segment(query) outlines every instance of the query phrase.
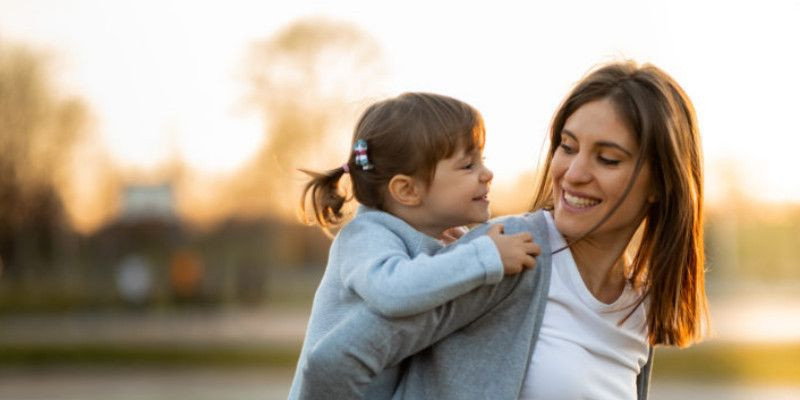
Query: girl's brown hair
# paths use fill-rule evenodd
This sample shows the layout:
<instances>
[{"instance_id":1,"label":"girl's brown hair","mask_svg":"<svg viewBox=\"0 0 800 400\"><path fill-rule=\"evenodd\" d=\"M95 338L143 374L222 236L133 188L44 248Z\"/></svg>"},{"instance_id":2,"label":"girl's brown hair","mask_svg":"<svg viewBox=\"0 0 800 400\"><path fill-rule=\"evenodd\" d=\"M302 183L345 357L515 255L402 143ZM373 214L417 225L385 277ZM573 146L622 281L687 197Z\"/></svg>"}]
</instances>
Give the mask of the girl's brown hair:
<instances>
[{"instance_id":1,"label":"girl's brown hair","mask_svg":"<svg viewBox=\"0 0 800 400\"><path fill-rule=\"evenodd\" d=\"M567 119L585 103L608 98L635 135L640 148L634 172L622 198L627 195L642 168L650 168L653 189L658 199L647 208L641 231L641 241L635 250L630 272L631 283L643 289L638 305L649 295L647 317L650 344L685 346L699 339L707 325L707 303L704 286L703 215L703 179L701 145L695 111L689 98L675 80L658 68L648 64L640 66L633 62L620 62L601 66L584 77L565 99L555 114L551 125L549 152L540 174L540 182L534 201L534 209L545 208L551 209L553 205L553 187L550 178L551 159L561 143L561 133ZM602 225L619 206L621 200L592 230Z\"/></svg>"},{"instance_id":2,"label":"girl's brown hair","mask_svg":"<svg viewBox=\"0 0 800 400\"><path fill-rule=\"evenodd\" d=\"M399 96L378 102L370 106L361 116L354 131L350 154L346 164L351 178L353 195L359 203L372 208L385 210L386 189L391 178L399 174L417 177L427 184L431 183L437 162L453 155L458 150L463 149L468 152L484 146L485 132L483 120L478 111L466 103L450 97L427 93L405 93ZM340 190L339 183L345 171L343 166L321 173L302 170L313 177L306 185L301 198L301 213L306 216L306 205L309 201L313 209L316 222L327 232L329 227L338 225L343 219L342 207L348 199ZM368 158L373 167L367 170L356 164L353 146L360 139L366 141Z\"/></svg>"}]
</instances>

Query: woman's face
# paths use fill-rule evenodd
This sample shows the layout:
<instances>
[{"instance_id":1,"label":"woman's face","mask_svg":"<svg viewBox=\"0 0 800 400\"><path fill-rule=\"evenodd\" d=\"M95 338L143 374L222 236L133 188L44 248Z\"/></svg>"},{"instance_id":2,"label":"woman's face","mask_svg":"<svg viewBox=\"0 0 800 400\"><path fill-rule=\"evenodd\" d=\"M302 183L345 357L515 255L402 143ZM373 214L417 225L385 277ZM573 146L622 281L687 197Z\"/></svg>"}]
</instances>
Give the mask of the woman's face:
<instances>
[{"instance_id":1,"label":"woman's face","mask_svg":"<svg viewBox=\"0 0 800 400\"><path fill-rule=\"evenodd\" d=\"M639 148L633 133L622 120L610 100L602 99L583 104L566 120L561 135L561 144L554 153L551 164L554 202L554 220L559 231L568 239L574 239L586 233L608 214L621 198L634 171ZM650 193L650 174L648 166L645 162L631 190L611 217L588 236L598 238L602 235L616 234L630 235L640 223Z\"/></svg>"}]
</instances>

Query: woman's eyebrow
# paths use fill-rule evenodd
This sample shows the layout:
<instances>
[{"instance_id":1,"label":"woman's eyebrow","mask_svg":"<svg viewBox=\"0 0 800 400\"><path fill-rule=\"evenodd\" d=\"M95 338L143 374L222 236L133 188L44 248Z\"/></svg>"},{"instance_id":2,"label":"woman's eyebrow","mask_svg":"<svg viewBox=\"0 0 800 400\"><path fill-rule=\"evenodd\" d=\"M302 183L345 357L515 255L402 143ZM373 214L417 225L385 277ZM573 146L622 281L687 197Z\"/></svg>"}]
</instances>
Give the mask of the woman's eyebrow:
<instances>
[{"instance_id":1,"label":"woman's eyebrow","mask_svg":"<svg viewBox=\"0 0 800 400\"><path fill-rule=\"evenodd\" d=\"M622 146L614 142L608 141L599 141L595 143L595 146L606 147L612 147L617 149L623 152L630 157L634 157L633 156L632 152L631 152ZM570 131L566 129L562 129L562 134L569 136L577 142L578 140L575 134Z\"/></svg>"}]
</instances>

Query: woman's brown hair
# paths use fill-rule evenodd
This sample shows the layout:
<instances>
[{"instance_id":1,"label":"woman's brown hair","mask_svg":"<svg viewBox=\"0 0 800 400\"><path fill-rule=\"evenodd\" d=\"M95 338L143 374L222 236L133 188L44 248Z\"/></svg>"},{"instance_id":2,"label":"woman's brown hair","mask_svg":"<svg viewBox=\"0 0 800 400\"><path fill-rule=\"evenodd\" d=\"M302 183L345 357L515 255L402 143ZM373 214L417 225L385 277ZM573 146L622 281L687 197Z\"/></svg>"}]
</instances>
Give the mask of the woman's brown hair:
<instances>
[{"instance_id":1,"label":"woman's brown hair","mask_svg":"<svg viewBox=\"0 0 800 400\"><path fill-rule=\"evenodd\" d=\"M450 97L428 93L405 93L399 96L378 102L367 108L360 118L354 130L349 158L346 163L351 178L353 195L360 204L385 211L386 187L393 176L400 174L417 177L427 184L431 182L438 162L453 155L459 148L469 152L476 148L483 148L485 136L483 120L478 111L466 103ZM300 211L306 216L306 205L309 201L314 211L315 220L327 233L329 227L340 224L343 218L342 207L348 199L339 188L340 178L348 171L342 166L323 173L304 171L313 178L306 184L301 198ZM367 156L373 168L365 169L356 163L356 154L351 149L359 139L367 143Z\"/></svg>"},{"instance_id":2,"label":"woman's brown hair","mask_svg":"<svg viewBox=\"0 0 800 400\"><path fill-rule=\"evenodd\" d=\"M635 286L643 289L638 305L648 298L647 323L650 344L685 346L699 339L707 326L707 304L704 285L703 217L703 178L701 144L694 108L684 90L665 72L649 64L639 66L633 62L619 62L605 65L593 70L576 85L557 110L551 123L549 152L540 174L540 181L534 200L534 209L553 207L553 186L549 177L552 157L560 145L562 129L568 118L582 105L596 100L609 99L635 135L640 149L633 175L622 197L627 196L641 168L650 168L652 185L658 201L648 205L641 232L641 240L635 249L629 277ZM602 225L619 206L621 200L592 230Z\"/></svg>"}]
</instances>

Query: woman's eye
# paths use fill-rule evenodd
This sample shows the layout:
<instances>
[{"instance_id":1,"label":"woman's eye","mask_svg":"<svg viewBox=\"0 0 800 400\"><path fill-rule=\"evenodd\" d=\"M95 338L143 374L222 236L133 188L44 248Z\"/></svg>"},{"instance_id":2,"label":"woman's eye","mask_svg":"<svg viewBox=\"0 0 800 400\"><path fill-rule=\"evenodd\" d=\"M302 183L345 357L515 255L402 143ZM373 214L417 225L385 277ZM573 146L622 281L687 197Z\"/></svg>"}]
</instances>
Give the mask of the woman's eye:
<instances>
[{"instance_id":1,"label":"woman's eye","mask_svg":"<svg viewBox=\"0 0 800 400\"><path fill-rule=\"evenodd\" d=\"M467 164L462 168L467 169L471 169L473 168L475 164L474 163L471 163Z\"/></svg>"},{"instance_id":2,"label":"woman's eye","mask_svg":"<svg viewBox=\"0 0 800 400\"><path fill-rule=\"evenodd\" d=\"M606 158L602 156L598 156L599 161L603 164L613 166L618 165L620 162L620 160Z\"/></svg>"},{"instance_id":3,"label":"woman's eye","mask_svg":"<svg viewBox=\"0 0 800 400\"><path fill-rule=\"evenodd\" d=\"M560 148L567 154L574 154L575 152L575 151L572 147L562 143L561 145L560 143Z\"/></svg>"}]
</instances>

